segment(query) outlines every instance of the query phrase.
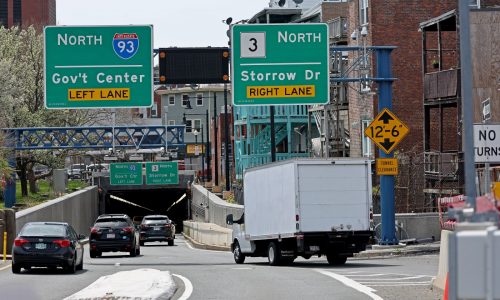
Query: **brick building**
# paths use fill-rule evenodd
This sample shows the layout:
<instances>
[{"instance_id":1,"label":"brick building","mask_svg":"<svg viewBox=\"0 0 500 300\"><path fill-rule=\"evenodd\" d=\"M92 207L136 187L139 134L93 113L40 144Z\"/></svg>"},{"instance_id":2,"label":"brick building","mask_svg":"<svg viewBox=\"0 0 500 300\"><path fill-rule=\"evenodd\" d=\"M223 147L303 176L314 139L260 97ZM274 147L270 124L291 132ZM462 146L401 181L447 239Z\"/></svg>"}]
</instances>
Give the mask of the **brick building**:
<instances>
[{"instance_id":1,"label":"brick building","mask_svg":"<svg viewBox=\"0 0 500 300\"><path fill-rule=\"evenodd\" d=\"M0 0L0 26L8 27L17 26L26 26L33 25L37 26L52 25L56 24L56 0Z\"/></svg>"}]
</instances>

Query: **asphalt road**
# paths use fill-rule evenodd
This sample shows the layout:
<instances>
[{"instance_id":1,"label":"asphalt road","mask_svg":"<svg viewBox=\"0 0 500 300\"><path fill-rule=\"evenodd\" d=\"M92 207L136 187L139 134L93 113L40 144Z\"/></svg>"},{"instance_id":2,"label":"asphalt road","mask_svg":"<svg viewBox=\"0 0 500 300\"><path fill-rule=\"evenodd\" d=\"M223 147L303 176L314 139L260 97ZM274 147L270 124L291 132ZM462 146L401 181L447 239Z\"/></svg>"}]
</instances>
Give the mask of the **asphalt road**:
<instances>
[{"instance_id":1,"label":"asphalt road","mask_svg":"<svg viewBox=\"0 0 500 300\"><path fill-rule=\"evenodd\" d=\"M84 270L72 275L40 269L16 275L12 274L9 266L0 264L0 299L62 299L84 288L102 276L120 271L144 268L152 268L171 272L178 286L174 299L319 299L415 299L424 300L439 299L439 292L431 290L431 280L437 273L438 255L431 255L388 258L350 259L344 267L329 267L325 258L297 259L292 266L274 267L268 266L266 258L248 258L243 265L235 265L231 253L197 249L193 248L179 235L174 246L170 247L163 243L151 243L141 248L141 256L133 258L123 253L105 253L103 258L90 259L86 250Z\"/></svg>"}]
</instances>

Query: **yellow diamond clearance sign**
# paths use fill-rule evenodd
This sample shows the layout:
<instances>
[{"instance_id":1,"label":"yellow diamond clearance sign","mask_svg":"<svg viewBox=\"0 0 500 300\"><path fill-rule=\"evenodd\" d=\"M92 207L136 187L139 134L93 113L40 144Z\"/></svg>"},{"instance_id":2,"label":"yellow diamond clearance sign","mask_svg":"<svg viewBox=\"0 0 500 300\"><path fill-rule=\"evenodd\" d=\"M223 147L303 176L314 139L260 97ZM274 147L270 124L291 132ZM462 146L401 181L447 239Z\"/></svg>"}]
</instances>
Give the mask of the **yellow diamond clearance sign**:
<instances>
[{"instance_id":1,"label":"yellow diamond clearance sign","mask_svg":"<svg viewBox=\"0 0 500 300\"><path fill-rule=\"evenodd\" d=\"M399 142L408 134L409 128L390 111L387 109L383 109L376 117L372 123L368 126L364 132L375 144L387 154L391 153Z\"/></svg>"}]
</instances>

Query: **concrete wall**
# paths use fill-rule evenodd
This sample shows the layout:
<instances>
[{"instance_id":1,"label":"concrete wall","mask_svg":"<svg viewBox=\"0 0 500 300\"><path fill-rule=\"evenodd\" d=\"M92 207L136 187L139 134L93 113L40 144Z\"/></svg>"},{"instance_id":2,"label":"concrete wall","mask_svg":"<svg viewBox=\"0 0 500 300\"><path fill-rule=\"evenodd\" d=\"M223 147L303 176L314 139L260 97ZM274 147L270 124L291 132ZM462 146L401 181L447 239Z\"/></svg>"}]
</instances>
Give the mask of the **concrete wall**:
<instances>
[{"instance_id":1,"label":"concrete wall","mask_svg":"<svg viewBox=\"0 0 500 300\"><path fill-rule=\"evenodd\" d=\"M409 213L407 214L396 214L396 220L397 224L405 230L408 235L408 238L425 239L434 237L435 240L440 240L441 233L441 229L439 221L439 213ZM374 214L374 224L376 225L381 222L381 218L380 214ZM400 239L406 239L406 234L402 233L402 234L397 233L397 237Z\"/></svg>"},{"instance_id":2,"label":"concrete wall","mask_svg":"<svg viewBox=\"0 0 500 300\"><path fill-rule=\"evenodd\" d=\"M200 185L192 185L192 198L191 202L192 218L194 221L210 223L216 224L222 227L231 227L226 225L226 218L227 214L233 214L235 219L240 217L243 213L243 205L233 204L228 203L206 189Z\"/></svg>"},{"instance_id":3,"label":"concrete wall","mask_svg":"<svg viewBox=\"0 0 500 300\"><path fill-rule=\"evenodd\" d=\"M220 247L226 249L219 249L222 250L228 250L230 246L232 239L232 229L228 229L211 223L202 223L198 222L184 221L183 224L183 233L199 244L204 244L204 245Z\"/></svg>"},{"instance_id":4,"label":"concrete wall","mask_svg":"<svg viewBox=\"0 0 500 300\"><path fill-rule=\"evenodd\" d=\"M20 211L16 213L16 228L18 233L23 225L28 222L39 221L49 221L66 222L72 225L76 232L80 234L89 235L90 229L98 215L98 195L97 186L92 186L79 191L75 192L27 209Z\"/></svg>"}]
</instances>

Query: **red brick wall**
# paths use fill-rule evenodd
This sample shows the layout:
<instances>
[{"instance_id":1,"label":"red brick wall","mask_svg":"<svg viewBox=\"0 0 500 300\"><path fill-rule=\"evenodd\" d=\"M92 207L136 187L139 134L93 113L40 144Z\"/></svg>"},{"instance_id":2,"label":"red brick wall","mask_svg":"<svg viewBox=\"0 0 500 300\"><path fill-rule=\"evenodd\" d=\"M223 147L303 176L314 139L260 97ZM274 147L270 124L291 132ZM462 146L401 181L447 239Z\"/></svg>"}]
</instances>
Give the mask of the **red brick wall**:
<instances>
[{"instance_id":1,"label":"red brick wall","mask_svg":"<svg viewBox=\"0 0 500 300\"><path fill-rule=\"evenodd\" d=\"M55 0L22 0L22 26L36 25L40 26L40 30L44 25L56 25L56 4ZM12 0L9 0L9 4L13 2Z\"/></svg>"},{"instance_id":2,"label":"red brick wall","mask_svg":"<svg viewBox=\"0 0 500 300\"><path fill-rule=\"evenodd\" d=\"M423 151L423 94L422 71L422 34L418 31L420 23L456 8L457 0L443 0L439 1L429 0L371 0L369 8L370 12L370 26L369 33L372 37L373 45L392 45L397 46L392 55L392 64L393 76L397 78L393 85L393 112L410 127L410 132L397 148L402 151L414 149L418 152Z\"/></svg>"}]
</instances>

